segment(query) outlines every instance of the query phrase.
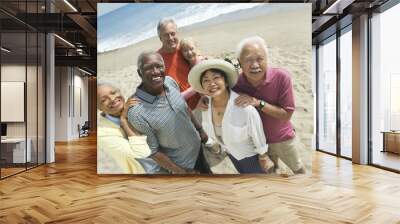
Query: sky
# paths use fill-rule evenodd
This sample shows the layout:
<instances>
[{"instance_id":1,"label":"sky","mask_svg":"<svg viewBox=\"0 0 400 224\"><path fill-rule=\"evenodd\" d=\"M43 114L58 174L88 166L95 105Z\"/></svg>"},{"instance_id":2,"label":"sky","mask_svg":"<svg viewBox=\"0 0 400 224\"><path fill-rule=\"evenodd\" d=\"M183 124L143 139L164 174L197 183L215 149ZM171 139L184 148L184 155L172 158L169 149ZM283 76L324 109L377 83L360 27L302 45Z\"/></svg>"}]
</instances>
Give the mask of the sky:
<instances>
[{"instance_id":1,"label":"sky","mask_svg":"<svg viewBox=\"0 0 400 224\"><path fill-rule=\"evenodd\" d=\"M128 4L130 3L104 3L102 4L98 4L98 16L102 16L115 10Z\"/></svg>"}]
</instances>

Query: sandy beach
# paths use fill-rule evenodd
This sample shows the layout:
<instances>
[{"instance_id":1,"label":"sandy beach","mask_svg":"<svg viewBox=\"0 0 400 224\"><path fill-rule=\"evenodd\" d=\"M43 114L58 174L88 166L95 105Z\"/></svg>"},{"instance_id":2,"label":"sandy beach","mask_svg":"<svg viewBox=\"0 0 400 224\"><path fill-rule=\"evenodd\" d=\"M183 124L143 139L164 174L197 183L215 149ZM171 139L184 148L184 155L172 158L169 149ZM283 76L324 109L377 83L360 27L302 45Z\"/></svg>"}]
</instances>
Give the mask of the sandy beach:
<instances>
[{"instance_id":1,"label":"sandy beach","mask_svg":"<svg viewBox=\"0 0 400 224\"><path fill-rule=\"evenodd\" d=\"M298 138L304 145L304 149L300 150L304 164L311 170L311 159L313 128L313 102L311 64L311 14L302 6L301 9L272 13L265 15L261 12L248 10L244 12L215 18L209 21L178 29L180 38L191 37L195 40L202 54L212 58L228 57L235 58L234 54L237 43L242 39L249 36L258 35L265 39L268 45L269 51L268 66L285 68L291 73L295 95L296 109L292 119ZM121 89L124 96L130 96L141 82L136 70L136 62L138 54L145 50L157 50L162 45L157 36L127 47L103 53L98 54L98 80L111 81L117 84Z\"/></svg>"}]
</instances>

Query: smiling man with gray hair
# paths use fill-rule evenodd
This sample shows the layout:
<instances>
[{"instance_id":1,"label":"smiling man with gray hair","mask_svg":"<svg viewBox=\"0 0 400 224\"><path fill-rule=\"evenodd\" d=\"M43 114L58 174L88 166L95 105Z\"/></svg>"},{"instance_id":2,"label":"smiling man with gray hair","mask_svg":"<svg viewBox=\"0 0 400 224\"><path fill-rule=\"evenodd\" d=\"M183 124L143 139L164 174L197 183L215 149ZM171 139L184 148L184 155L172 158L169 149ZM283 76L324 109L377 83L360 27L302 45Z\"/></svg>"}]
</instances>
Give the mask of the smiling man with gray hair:
<instances>
[{"instance_id":1,"label":"smiling man with gray hair","mask_svg":"<svg viewBox=\"0 0 400 224\"><path fill-rule=\"evenodd\" d=\"M244 107L251 105L257 108L260 114L269 147L269 154L276 164L279 157L294 173L305 173L305 169L301 161L298 151L298 144L293 126L290 121L295 108L295 103L291 77L288 71L280 68L274 68L268 67L268 49L264 39L258 36L254 36L242 40L238 45L236 53L243 72L242 72L236 85L233 90L242 94L235 101L236 105Z\"/></svg>"},{"instance_id":2,"label":"smiling man with gray hair","mask_svg":"<svg viewBox=\"0 0 400 224\"><path fill-rule=\"evenodd\" d=\"M188 76L190 69L189 63L185 59L182 54L180 50L180 40L177 25L173 19L169 18L164 18L159 21L157 28L157 32L162 45L158 52L163 58L165 64L166 74L174 79L177 83L180 89L180 92L185 93L191 92L194 93L191 89L188 80ZM186 99L188 106L193 110L195 109L200 98L200 94L190 94L191 96Z\"/></svg>"},{"instance_id":3,"label":"smiling man with gray hair","mask_svg":"<svg viewBox=\"0 0 400 224\"><path fill-rule=\"evenodd\" d=\"M138 87L134 96L140 99L141 103L130 108L128 112L128 120L137 130L147 136L147 142L152 152L150 157L156 162L152 167L148 167L146 161L140 160L148 173L155 173L160 171L160 167L172 174L191 174L201 172L208 172L208 168L203 158L201 146L201 141L207 141L207 136L201 126L195 119L180 93L178 84L171 78L166 76L165 67L163 59L159 53L151 51L145 51L140 54L138 58L138 68L137 72L142 79L142 83Z\"/></svg>"}]
</instances>

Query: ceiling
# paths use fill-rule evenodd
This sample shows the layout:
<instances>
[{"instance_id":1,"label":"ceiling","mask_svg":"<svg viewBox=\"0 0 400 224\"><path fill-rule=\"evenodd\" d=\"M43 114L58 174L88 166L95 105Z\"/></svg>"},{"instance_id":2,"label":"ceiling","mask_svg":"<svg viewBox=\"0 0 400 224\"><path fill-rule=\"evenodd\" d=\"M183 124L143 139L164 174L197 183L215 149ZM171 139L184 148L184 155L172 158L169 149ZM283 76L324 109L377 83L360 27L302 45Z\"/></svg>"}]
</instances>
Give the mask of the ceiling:
<instances>
[{"instance_id":1,"label":"ceiling","mask_svg":"<svg viewBox=\"0 0 400 224\"><path fill-rule=\"evenodd\" d=\"M0 25L2 33L1 38L2 46L13 51L2 57L2 60L13 62L27 58L29 64L29 59L36 57L36 51L41 51L44 47L44 43L39 42L43 40L43 36L37 37L37 33L50 32L57 34L55 37L55 60L56 66L76 66L85 70L94 75L96 74L97 41L96 36L97 19L96 4L101 1L91 0L70 0L66 1L62 0L22 0L0 0Z\"/></svg>"},{"instance_id":2,"label":"ceiling","mask_svg":"<svg viewBox=\"0 0 400 224\"><path fill-rule=\"evenodd\" d=\"M339 30L351 24L353 17L356 17L364 13L370 12L374 12L378 8L391 0L311 0L312 4L312 30L313 44L319 43L323 40L334 34Z\"/></svg>"},{"instance_id":3,"label":"ceiling","mask_svg":"<svg viewBox=\"0 0 400 224\"><path fill-rule=\"evenodd\" d=\"M36 41L37 36L28 32L53 32L59 35L55 39L56 66L77 66L88 71L93 74L96 74L97 40L96 36L97 20L96 4L105 2L109 3L116 2L135 2L134 1L89 0L0 0L0 25L2 32L2 45L13 50L8 56L8 58L16 58L20 55L32 54L41 49L45 46L40 42ZM218 2L258 2L281 3L312 3L312 35L314 44L335 33L337 28L343 27L351 23L352 17L368 10L373 10L389 0L293 0L285 1L281 0L259 1L247 1L223 0ZM160 0L154 2L166 2L169 0ZM25 29L28 33L26 40L25 38ZM152 2L147 0L138 2ZM204 2L216 2L211 0Z\"/></svg>"}]
</instances>

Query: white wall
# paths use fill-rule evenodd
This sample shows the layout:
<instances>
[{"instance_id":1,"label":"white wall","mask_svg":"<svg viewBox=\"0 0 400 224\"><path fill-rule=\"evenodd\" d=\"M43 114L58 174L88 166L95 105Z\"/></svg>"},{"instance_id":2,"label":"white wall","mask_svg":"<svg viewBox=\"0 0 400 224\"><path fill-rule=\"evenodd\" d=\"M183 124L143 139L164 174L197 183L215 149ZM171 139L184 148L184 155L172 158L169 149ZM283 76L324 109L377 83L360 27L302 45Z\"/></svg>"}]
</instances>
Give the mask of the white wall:
<instances>
[{"instance_id":1,"label":"white wall","mask_svg":"<svg viewBox=\"0 0 400 224\"><path fill-rule=\"evenodd\" d=\"M41 65L37 67L32 65L25 66L25 64L2 64L1 69L2 81L19 82L25 82L26 88L26 102L24 99L20 108L2 107L2 115L4 112L11 113L16 113L15 110L19 110L23 118L26 111L26 121L24 117L21 122L7 122L7 137L14 138L24 138L26 135L32 145L28 146L31 148L32 161L35 162L37 157L39 163L44 163L45 156L45 140L44 138L45 132L44 128L45 124L44 104L45 96L44 84L43 80L44 76ZM2 97L8 97L3 91L6 90L2 88ZM24 88L19 93L23 95L22 98L24 98Z\"/></svg>"},{"instance_id":2,"label":"white wall","mask_svg":"<svg viewBox=\"0 0 400 224\"><path fill-rule=\"evenodd\" d=\"M55 124L56 126L55 141L67 141L79 138L78 128L78 124L83 125L88 119L88 78L83 76L83 73L76 69L71 67L56 67L55 100Z\"/></svg>"},{"instance_id":3,"label":"white wall","mask_svg":"<svg viewBox=\"0 0 400 224\"><path fill-rule=\"evenodd\" d=\"M81 108L81 114L78 107L75 107L75 116L73 122L73 131L72 136L73 134L74 138L79 138L79 135L77 127L79 123L82 126L88 119L88 77L86 76L82 76L85 75L77 70L75 70L75 80L74 84L75 88L75 94L77 94L76 90L80 87L80 98L77 98L77 95L74 96L75 100L80 100L80 102L75 101L75 105L79 104Z\"/></svg>"},{"instance_id":4,"label":"white wall","mask_svg":"<svg viewBox=\"0 0 400 224\"><path fill-rule=\"evenodd\" d=\"M1 80L4 81L16 81L25 82L26 69L30 70L32 68L30 67L26 68L25 65L11 64L1 65ZM7 136L10 137L25 137L25 122L7 122ZM3 111L7 108L2 108Z\"/></svg>"},{"instance_id":5,"label":"white wall","mask_svg":"<svg viewBox=\"0 0 400 224\"><path fill-rule=\"evenodd\" d=\"M27 71L29 75L33 72L37 73L36 72L36 68L32 66L28 66L16 64L5 64L1 66L1 79L2 81L19 82L24 82L26 83L25 77ZM7 122L7 136L10 137L25 137L25 130L26 122ZM32 97L36 98L36 91L32 93L28 92L27 97L28 95L28 102L32 102ZM34 120L31 116L33 115L28 113L28 121ZM2 110L6 110L8 108L2 108ZM32 125L27 126L31 127ZM36 113L34 116L36 117Z\"/></svg>"},{"instance_id":6,"label":"white wall","mask_svg":"<svg viewBox=\"0 0 400 224\"><path fill-rule=\"evenodd\" d=\"M75 106L71 109L72 113L71 116L72 114L71 127L72 127L71 134L73 138L77 138L80 136L79 135L77 127L79 123L81 126L86 122L84 121L88 121L88 79L87 77L83 77L79 74L83 74L81 73L77 73L80 75L76 75L78 70L74 70L75 75L74 76L74 80L73 84L74 88L72 99L75 101L70 104Z\"/></svg>"},{"instance_id":7,"label":"white wall","mask_svg":"<svg viewBox=\"0 0 400 224\"><path fill-rule=\"evenodd\" d=\"M69 84L68 67L56 67L55 70L55 141L68 141L68 115L69 117L68 108L68 102L69 98L68 94L69 90L68 89Z\"/></svg>"}]
</instances>

